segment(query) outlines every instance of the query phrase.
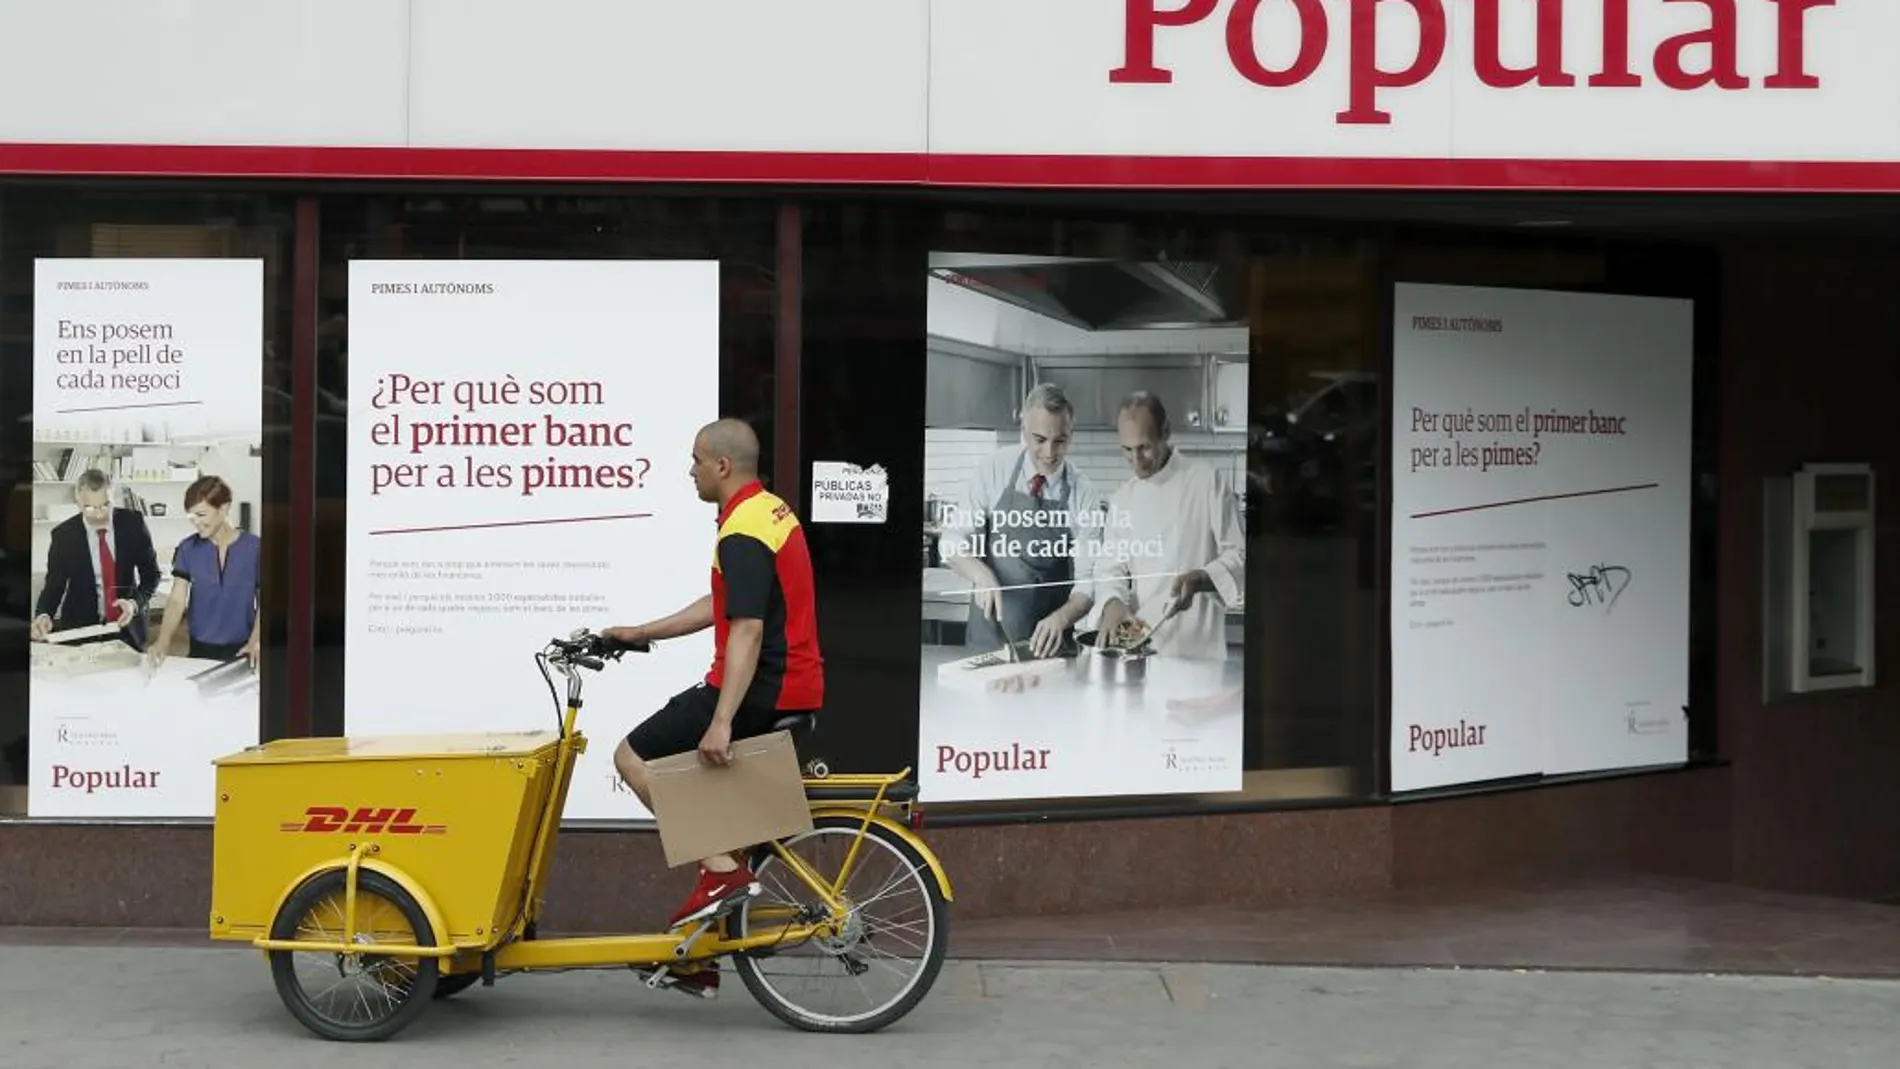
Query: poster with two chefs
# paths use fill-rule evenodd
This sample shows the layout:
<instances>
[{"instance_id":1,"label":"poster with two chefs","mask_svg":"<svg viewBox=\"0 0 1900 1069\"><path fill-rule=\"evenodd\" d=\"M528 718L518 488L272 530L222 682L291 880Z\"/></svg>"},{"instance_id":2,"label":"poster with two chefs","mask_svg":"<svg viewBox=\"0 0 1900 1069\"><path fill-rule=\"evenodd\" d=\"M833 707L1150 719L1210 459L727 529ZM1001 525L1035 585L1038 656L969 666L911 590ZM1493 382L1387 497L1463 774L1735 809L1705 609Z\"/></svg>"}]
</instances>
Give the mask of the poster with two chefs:
<instances>
[{"instance_id":1,"label":"poster with two chefs","mask_svg":"<svg viewBox=\"0 0 1900 1069\"><path fill-rule=\"evenodd\" d=\"M1246 436L1200 427L1183 430L1181 415L1203 409L1204 353L1246 351L1245 326L1162 332L1131 342L1132 329L1087 329L1010 298L984 276L992 270L1023 274L1017 257L935 256L928 284L932 411L927 420L919 777L923 798L942 801L1200 793L1239 790L1242 772L1245 545L1241 516ZM1098 387L1135 348L1171 342L1184 348L1182 368L1106 397Z\"/></svg>"}]
</instances>

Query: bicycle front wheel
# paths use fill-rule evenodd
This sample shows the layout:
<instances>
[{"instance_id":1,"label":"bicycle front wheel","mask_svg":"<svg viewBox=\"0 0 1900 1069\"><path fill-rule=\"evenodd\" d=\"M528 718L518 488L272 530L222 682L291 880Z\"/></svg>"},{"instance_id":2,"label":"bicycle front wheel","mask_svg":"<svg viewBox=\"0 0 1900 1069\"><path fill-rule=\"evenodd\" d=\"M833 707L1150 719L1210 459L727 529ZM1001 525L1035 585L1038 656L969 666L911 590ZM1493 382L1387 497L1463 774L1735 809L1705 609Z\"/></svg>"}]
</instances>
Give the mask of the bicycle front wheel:
<instances>
[{"instance_id":1,"label":"bicycle front wheel","mask_svg":"<svg viewBox=\"0 0 1900 1069\"><path fill-rule=\"evenodd\" d=\"M837 932L735 954L734 967L751 994L775 1017L803 1031L836 1033L869 1033L886 1027L909 1013L927 994L941 970L948 946L947 905L930 867L902 837L876 824L863 829L862 820L845 816L816 817L812 831L781 841L786 850L833 888L848 910ZM731 918L732 935L742 938L779 931L792 924L826 917L823 899L767 845L755 850L752 866L762 893L746 902ZM842 870L854 842L860 843L848 874Z\"/></svg>"}]
</instances>

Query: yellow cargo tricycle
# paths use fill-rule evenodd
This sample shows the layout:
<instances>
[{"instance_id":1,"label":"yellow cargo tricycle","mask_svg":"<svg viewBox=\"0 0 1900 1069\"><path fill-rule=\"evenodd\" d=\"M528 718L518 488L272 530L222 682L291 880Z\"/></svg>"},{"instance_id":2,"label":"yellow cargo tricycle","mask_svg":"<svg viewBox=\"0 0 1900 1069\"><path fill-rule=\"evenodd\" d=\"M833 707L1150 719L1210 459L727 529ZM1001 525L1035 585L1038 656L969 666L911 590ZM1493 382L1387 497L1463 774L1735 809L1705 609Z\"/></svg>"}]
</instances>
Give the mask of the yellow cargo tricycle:
<instances>
[{"instance_id":1,"label":"yellow cargo tricycle","mask_svg":"<svg viewBox=\"0 0 1900 1069\"><path fill-rule=\"evenodd\" d=\"M286 739L218 758L210 937L248 942L265 952L280 997L296 1019L323 1038L350 1041L385 1040L413 1022L431 1002L513 973L630 967L657 989L728 956L747 989L773 1016L806 1031L863 1033L882 1029L913 1010L935 982L946 953L951 885L939 860L917 835L921 817L908 769L892 775L828 775L808 761L803 780L813 819L811 829L749 850L756 885L721 913L667 933L541 939L536 932L571 776L587 741L575 724L582 705L582 670L597 671L631 649L584 630L549 642L534 658L557 701L553 672L567 679L558 730L430 736ZM799 742L810 738L811 717L791 717L777 725Z\"/></svg>"}]
</instances>

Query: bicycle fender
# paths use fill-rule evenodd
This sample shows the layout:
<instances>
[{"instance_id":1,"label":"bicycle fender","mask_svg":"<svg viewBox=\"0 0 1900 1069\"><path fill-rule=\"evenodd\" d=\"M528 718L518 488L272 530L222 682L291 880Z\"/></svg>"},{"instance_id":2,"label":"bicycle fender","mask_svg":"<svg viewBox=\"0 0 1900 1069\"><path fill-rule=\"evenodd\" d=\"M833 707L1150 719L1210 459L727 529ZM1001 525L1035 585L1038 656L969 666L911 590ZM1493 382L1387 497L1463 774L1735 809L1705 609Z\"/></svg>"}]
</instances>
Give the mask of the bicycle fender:
<instances>
[{"instance_id":1,"label":"bicycle fender","mask_svg":"<svg viewBox=\"0 0 1900 1069\"><path fill-rule=\"evenodd\" d=\"M414 898L434 933L437 945L450 945L446 920L432 897L412 878L400 869L378 859L365 858L358 862L359 870L373 871L390 879ZM308 881L327 872L345 870L348 866L347 855L312 866L290 881L277 898L279 914L291 896Z\"/></svg>"},{"instance_id":2,"label":"bicycle fender","mask_svg":"<svg viewBox=\"0 0 1900 1069\"><path fill-rule=\"evenodd\" d=\"M930 869L946 902L955 901L950 879L943 864L931 848L910 828L881 814L869 814L868 823L879 825L901 839L923 859ZM868 819L865 808L835 807L813 808L812 813L814 819L825 817L839 817L862 823Z\"/></svg>"}]
</instances>

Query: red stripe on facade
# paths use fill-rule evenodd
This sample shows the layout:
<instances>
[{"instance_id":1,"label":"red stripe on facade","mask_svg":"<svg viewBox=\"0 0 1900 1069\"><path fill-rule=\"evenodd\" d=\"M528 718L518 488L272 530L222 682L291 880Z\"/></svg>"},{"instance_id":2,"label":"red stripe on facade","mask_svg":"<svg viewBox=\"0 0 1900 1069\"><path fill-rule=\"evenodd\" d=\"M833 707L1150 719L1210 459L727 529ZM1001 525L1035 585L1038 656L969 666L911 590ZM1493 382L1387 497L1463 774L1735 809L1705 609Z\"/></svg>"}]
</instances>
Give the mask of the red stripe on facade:
<instances>
[{"instance_id":1,"label":"red stripe on facade","mask_svg":"<svg viewBox=\"0 0 1900 1069\"><path fill-rule=\"evenodd\" d=\"M767 183L915 183L924 179L924 156L916 154L762 153L340 147L216 146L0 143L0 174L362 179L417 179Z\"/></svg>"},{"instance_id":2,"label":"red stripe on facade","mask_svg":"<svg viewBox=\"0 0 1900 1069\"><path fill-rule=\"evenodd\" d=\"M1676 191L1887 192L1900 190L1900 163L1475 159L1134 157L1130 156L991 156L931 156L929 184L1058 188L1241 189L1315 189L1633 191Z\"/></svg>"},{"instance_id":3,"label":"red stripe on facade","mask_svg":"<svg viewBox=\"0 0 1900 1069\"><path fill-rule=\"evenodd\" d=\"M723 152L54 144L0 143L0 174L21 175L536 181L913 185L958 187L1218 189L1478 189L1609 191L1900 192L1900 161L1586 160L1198 157L1099 155L971 155L902 153Z\"/></svg>"}]
</instances>

